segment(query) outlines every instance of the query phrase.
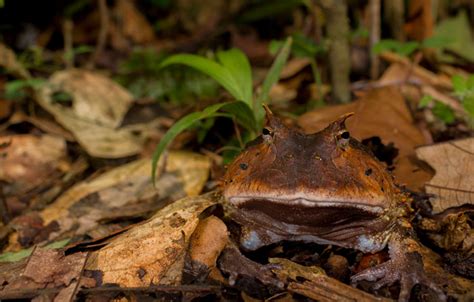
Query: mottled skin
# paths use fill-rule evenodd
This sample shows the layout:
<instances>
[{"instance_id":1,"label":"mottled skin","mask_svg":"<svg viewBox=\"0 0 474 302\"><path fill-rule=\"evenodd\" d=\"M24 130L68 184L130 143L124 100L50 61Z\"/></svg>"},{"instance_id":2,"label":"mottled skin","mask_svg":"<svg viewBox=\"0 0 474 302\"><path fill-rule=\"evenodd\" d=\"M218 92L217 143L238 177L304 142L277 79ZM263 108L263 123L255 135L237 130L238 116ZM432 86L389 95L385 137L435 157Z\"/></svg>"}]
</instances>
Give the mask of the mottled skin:
<instances>
[{"instance_id":1,"label":"mottled skin","mask_svg":"<svg viewBox=\"0 0 474 302\"><path fill-rule=\"evenodd\" d=\"M267 124L261 137L252 143L230 164L223 180L223 193L227 200L236 207L233 217L242 225L241 246L248 250L254 250L266 245L284 240L299 240L340 246L373 253L382 250L388 243L391 260L364 271L352 277L354 283L361 280L377 281L376 288L399 280L401 285L400 301L408 300L411 289L416 283L423 283L437 292L440 300L446 299L441 290L426 278L417 241L413 239L413 231L406 217L408 213L408 199L395 184L393 178L383 165L356 140L351 138L345 126L345 121L349 114L332 123L322 131L307 135L295 129L288 128L267 109Z\"/></svg>"}]
</instances>

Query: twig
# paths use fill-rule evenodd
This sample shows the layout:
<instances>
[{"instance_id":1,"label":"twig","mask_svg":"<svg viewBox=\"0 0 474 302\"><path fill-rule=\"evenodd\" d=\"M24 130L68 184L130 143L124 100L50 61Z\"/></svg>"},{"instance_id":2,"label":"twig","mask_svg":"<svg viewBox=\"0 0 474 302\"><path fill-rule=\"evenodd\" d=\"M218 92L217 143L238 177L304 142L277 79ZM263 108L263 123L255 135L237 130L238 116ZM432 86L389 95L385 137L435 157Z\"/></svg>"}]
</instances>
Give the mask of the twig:
<instances>
[{"instance_id":1,"label":"twig","mask_svg":"<svg viewBox=\"0 0 474 302\"><path fill-rule=\"evenodd\" d=\"M370 72L372 80L377 79L379 72L380 65L380 61L378 55L372 51L374 45L376 45L380 40L380 0L370 0L370 50L371 48L370 55Z\"/></svg>"},{"instance_id":2,"label":"twig","mask_svg":"<svg viewBox=\"0 0 474 302\"><path fill-rule=\"evenodd\" d=\"M72 37L73 29L73 23L71 19L65 19L63 23L63 28L64 50L64 62L67 69L70 69L74 67L73 41Z\"/></svg>"},{"instance_id":3,"label":"twig","mask_svg":"<svg viewBox=\"0 0 474 302\"><path fill-rule=\"evenodd\" d=\"M109 23L109 13L107 5L106 0L98 0L99 11L100 15L100 28L98 36L97 41L96 47L93 53L87 66L89 68L94 68L96 62L99 56L104 50L107 38Z\"/></svg>"}]
</instances>

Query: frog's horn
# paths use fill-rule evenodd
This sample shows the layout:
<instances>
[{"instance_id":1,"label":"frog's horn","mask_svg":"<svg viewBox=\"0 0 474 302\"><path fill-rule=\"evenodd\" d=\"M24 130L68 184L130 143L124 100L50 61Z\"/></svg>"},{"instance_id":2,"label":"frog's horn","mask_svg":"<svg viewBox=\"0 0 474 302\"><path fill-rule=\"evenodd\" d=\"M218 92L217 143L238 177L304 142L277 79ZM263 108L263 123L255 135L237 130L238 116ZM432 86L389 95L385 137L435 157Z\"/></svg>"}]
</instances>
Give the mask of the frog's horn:
<instances>
[{"instance_id":1,"label":"frog's horn","mask_svg":"<svg viewBox=\"0 0 474 302\"><path fill-rule=\"evenodd\" d=\"M278 117L274 115L268 106L269 105L263 104L264 109L266 113L266 126L274 129L275 130L279 129L286 128L286 127Z\"/></svg>"},{"instance_id":2,"label":"frog's horn","mask_svg":"<svg viewBox=\"0 0 474 302\"><path fill-rule=\"evenodd\" d=\"M346 129L346 127L345 123L348 118L354 115L354 112L348 112L339 117L339 118L330 124L330 126L332 129L333 130L341 130Z\"/></svg>"},{"instance_id":3,"label":"frog's horn","mask_svg":"<svg viewBox=\"0 0 474 302\"><path fill-rule=\"evenodd\" d=\"M338 133L342 131L346 130L346 128L345 121L355 113L353 112L348 112L350 113L346 113L338 118L338 119L329 124L323 131L328 132L326 133L331 133L331 135Z\"/></svg>"}]
</instances>

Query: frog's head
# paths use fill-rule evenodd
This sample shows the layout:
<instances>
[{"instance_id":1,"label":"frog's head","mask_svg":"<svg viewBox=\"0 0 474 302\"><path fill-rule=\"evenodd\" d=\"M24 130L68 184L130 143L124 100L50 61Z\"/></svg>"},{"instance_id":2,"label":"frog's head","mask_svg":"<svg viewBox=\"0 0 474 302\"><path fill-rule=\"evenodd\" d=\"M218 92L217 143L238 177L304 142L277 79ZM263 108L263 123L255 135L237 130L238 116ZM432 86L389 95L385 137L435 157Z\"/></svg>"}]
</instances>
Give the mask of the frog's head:
<instances>
[{"instance_id":1,"label":"frog's head","mask_svg":"<svg viewBox=\"0 0 474 302\"><path fill-rule=\"evenodd\" d=\"M359 142L350 136L350 132L346 129L345 122L352 114L346 114L330 124L319 133L305 134L298 130L286 126L267 109L267 122L261 136L251 143L229 166L223 180L223 193L229 202L240 208L262 211L285 221L288 211L292 213L298 212L298 224L310 223L314 219L313 215L303 216L316 208L318 212L335 213L339 216L356 215L377 217L392 204L395 188L392 177L386 170L385 165L380 162ZM332 215L326 215L328 219Z\"/></svg>"}]
</instances>

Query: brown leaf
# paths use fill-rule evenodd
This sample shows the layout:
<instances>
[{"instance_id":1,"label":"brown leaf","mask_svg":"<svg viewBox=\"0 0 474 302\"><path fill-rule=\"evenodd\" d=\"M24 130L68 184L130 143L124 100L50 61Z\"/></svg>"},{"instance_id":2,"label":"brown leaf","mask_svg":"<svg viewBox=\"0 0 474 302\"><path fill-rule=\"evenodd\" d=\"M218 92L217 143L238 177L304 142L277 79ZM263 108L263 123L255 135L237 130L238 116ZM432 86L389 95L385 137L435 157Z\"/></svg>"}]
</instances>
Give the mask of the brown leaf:
<instances>
[{"instance_id":1,"label":"brown leaf","mask_svg":"<svg viewBox=\"0 0 474 302\"><path fill-rule=\"evenodd\" d=\"M116 22L121 34L135 43L142 44L151 43L154 39L154 32L153 28L150 24L146 18L135 6L134 1L126 0L118 0L113 10L113 20L118 22Z\"/></svg>"},{"instance_id":2,"label":"brown leaf","mask_svg":"<svg viewBox=\"0 0 474 302\"><path fill-rule=\"evenodd\" d=\"M49 85L45 85L37 92L37 101L43 108L53 115L58 122L73 134L81 146L92 156L106 158L118 158L133 155L139 153L145 140L145 136L137 135L137 128L129 127L119 127L123 118L133 101L132 95L123 88L111 80L99 74L83 70L67 70L54 73L49 80ZM71 105L53 100L56 92L65 92L72 96Z\"/></svg>"},{"instance_id":3,"label":"brown leaf","mask_svg":"<svg viewBox=\"0 0 474 302\"><path fill-rule=\"evenodd\" d=\"M151 284L179 284L181 277L187 245L191 236L199 222L199 215L205 210L219 201L220 197L213 192L202 196L181 199L160 210L148 221L131 229L125 233L112 240L109 245L91 254L87 266L88 270L100 270L103 274L103 283L115 283L125 287L147 286Z\"/></svg>"},{"instance_id":4,"label":"brown leaf","mask_svg":"<svg viewBox=\"0 0 474 302\"><path fill-rule=\"evenodd\" d=\"M47 135L38 136L36 135L13 135L9 136L0 136L0 171L0 180L4 181L8 183L4 188L4 194L13 195L19 195L32 189L44 183L45 179L51 179L54 175L58 176L69 169L66 152L66 144L64 139L55 136Z\"/></svg>"},{"instance_id":5,"label":"brown leaf","mask_svg":"<svg viewBox=\"0 0 474 302\"><path fill-rule=\"evenodd\" d=\"M28 71L23 67L21 63L17 61L15 53L9 48L3 44L1 42L0 45L0 66L4 67L7 71L11 72L14 75L18 77L23 79L27 79L31 77L31 76Z\"/></svg>"},{"instance_id":6,"label":"brown leaf","mask_svg":"<svg viewBox=\"0 0 474 302\"><path fill-rule=\"evenodd\" d=\"M65 285L68 286L74 279L78 280L84 266L87 255L86 253L77 253L66 256L60 251L52 249L46 249L36 248L31 256L22 275L27 278L31 278L35 283L52 284L56 287Z\"/></svg>"},{"instance_id":7,"label":"brown leaf","mask_svg":"<svg viewBox=\"0 0 474 302\"><path fill-rule=\"evenodd\" d=\"M218 257L228 242L228 236L229 236L226 225L218 218L214 216L211 216L201 221L191 237L189 253L192 261L206 266L206 270L210 270L216 266L216 262Z\"/></svg>"},{"instance_id":8,"label":"brown leaf","mask_svg":"<svg viewBox=\"0 0 474 302\"><path fill-rule=\"evenodd\" d=\"M386 144L393 142L395 146L399 150L399 154L394 163L395 169L393 173L397 180L412 189L419 190L430 177L429 173L423 170L416 164L414 148L425 143L424 137L419 130L415 127L410 113L400 92L394 87L388 87L371 90L362 97L354 102L349 104L325 107L303 114L298 120L298 125L302 127L306 133L313 133L322 129L337 118L342 115L349 112L355 112L354 116L347 120L347 126L352 136L360 140L376 136L380 137L383 143Z\"/></svg>"},{"instance_id":9,"label":"brown leaf","mask_svg":"<svg viewBox=\"0 0 474 302\"><path fill-rule=\"evenodd\" d=\"M435 169L436 173L434 177L425 185L426 192L435 196L432 198L433 212L438 213L452 207L457 207L465 204L474 205L474 138L465 138L467 139L458 140L417 148L416 153L419 158L425 161Z\"/></svg>"},{"instance_id":10,"label":"brown leaf","mask_svg":"<svg viewBox=\"0 0 474 302\"><path fill-rule=\"evenodd\" d=\"M151 182L151 160L147 158L132 162L109 171L93 179L79 183L62 195L46 209L40 213L46 224L57 220L62 230L54 235L57 236L74 228L76 235L84 234L96 228L102 219L112 219L111 213L123 216L136 214L131 211L134 205L149 205L145 207L137 208L142 213L164 206L167 202L187 196L194 196L200 193L208 176L210 165L209 160L203 156L186 152L171 152L167 158L165 172L156 180L156 189Z\"/></svg>"}]
</instances>

